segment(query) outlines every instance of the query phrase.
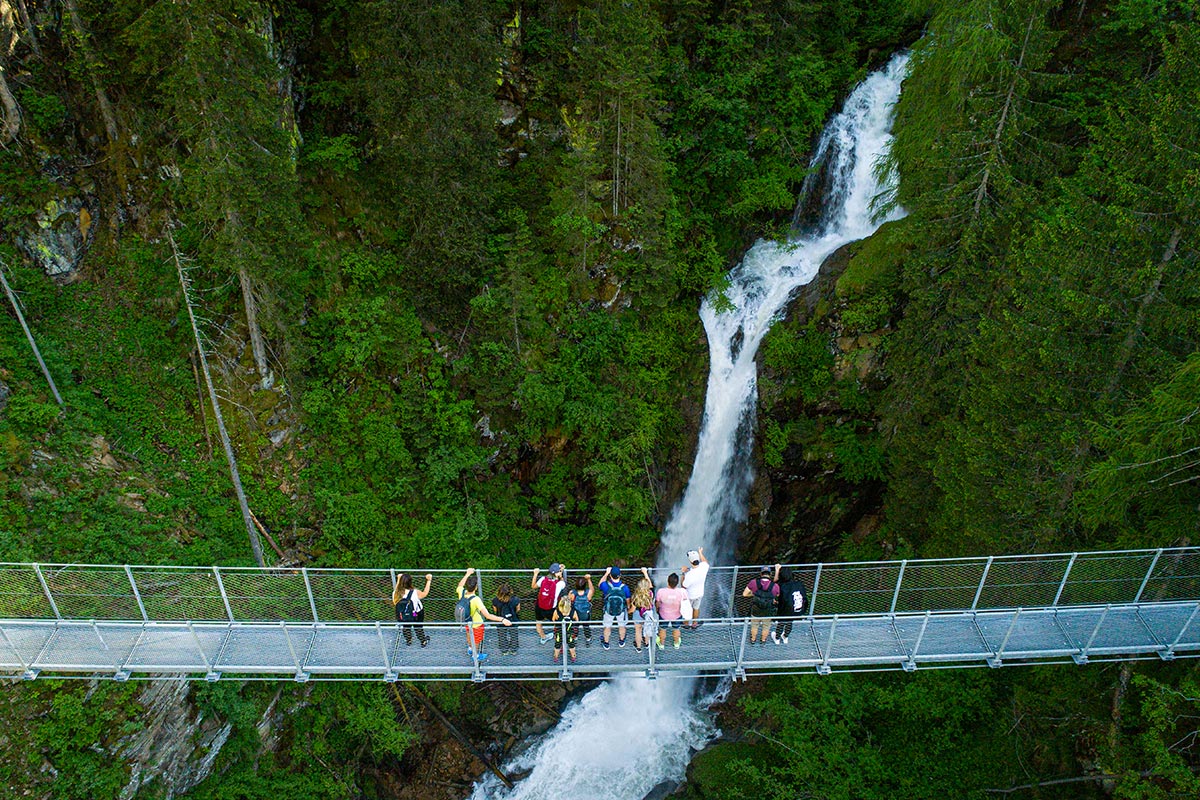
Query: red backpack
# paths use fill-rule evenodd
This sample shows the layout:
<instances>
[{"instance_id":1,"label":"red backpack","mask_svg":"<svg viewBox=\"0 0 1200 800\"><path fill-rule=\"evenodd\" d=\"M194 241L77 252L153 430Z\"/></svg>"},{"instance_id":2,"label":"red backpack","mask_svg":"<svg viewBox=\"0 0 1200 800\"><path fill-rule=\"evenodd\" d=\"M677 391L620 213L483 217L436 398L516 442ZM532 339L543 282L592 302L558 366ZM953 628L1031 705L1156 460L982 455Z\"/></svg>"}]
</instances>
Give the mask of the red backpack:
<instances>
[{"instance_id":1,"label":"red backpack","mask_svg":"<svg viewBox=\"0 0 1200 800\"><path fill-rule=\"evenodd\" d=\"M557 586L558 582L551 575L543 579L539 585L539 591L537 603L539 608L543 610L550 610L554 608L557 602L558 597Z\"/></svg>"}]
</instances>

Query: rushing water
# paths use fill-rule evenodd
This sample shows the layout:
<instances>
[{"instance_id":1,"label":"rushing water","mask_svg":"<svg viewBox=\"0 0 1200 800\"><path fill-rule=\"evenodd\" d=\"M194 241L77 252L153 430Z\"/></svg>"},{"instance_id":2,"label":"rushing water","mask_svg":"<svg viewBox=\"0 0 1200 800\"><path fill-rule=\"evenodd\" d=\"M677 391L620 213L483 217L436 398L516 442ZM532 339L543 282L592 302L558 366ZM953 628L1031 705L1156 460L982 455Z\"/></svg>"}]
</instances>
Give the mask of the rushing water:
<instances>
[{"instance_id":1,"label":"rushing water","mask_svg":"<svg viewBox=\"0 0 1200 800\"><path fill-rule=\"evenodd\" d=\"M843 109L824 129L813 160L826 185L805 188L823 193L820 219L788 243L758 241L731 273L722 304L706 298L700 313L709 341L710 367L704 416L692 473L684 496L674 511L663 535L657 566L665 569L678 568L689 549L703 545L711 562L725 564L732 557L738 527L745 521L747 492L753 477L750 460L757 394L755 357L762 338L783 311L795 290L813 279L825 258L844 244L870 235L880 224L903 213L893 208L882 217L874 212L875 199L895 187L879 181L875 167L890 146L892 114L908 64L903 53L854 88ZM508 772L530 772L510 793L489 775L476 786L472 799L548 800L563 797L607 797L616 800L639 800L661 782L682 780L691 755L716 733L706 710L712 697L696 697L696 683L689 679L622 677L603 684L566 708L558 726L506 765ZM707 587L705 615L717 615L724 606L714 586Z\"/></svg>"}]
</instances>

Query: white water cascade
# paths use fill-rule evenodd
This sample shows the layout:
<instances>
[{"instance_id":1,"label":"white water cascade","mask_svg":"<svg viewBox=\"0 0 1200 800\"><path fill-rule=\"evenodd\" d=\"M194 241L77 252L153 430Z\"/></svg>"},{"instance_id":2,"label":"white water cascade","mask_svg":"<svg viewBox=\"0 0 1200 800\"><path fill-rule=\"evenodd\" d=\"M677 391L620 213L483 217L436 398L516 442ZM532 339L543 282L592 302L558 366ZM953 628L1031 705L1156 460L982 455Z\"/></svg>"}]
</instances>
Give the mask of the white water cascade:
<instances>
[{"instance_id":1,"label":"white water cascade","mask_svg":"<svg viewBox=\"0 0 1200 800\"><path fill-rule=\"evenodd\" d=\"M666 527L660 549L656 585L664 585L662 570L679 569L687 550L703 545L711 563L724 564L732 556L738 527L745 521L747 492L753 478L750 460L757 394L755 357L763 336L782 313L795 290L813 279L824 259L844 244L870 235L884 222L903 215L898 208L877 216L874 201L894 189L887 179L881 185L875 167L890 146L893 111L907 67L907 54L901 54L856 87L822 133L812 165L827 177L820 221L788 243L758 241L730 274L724 304L705 299L700 313L709 341L710 367L704 416L692 472L686 491ZM640 800L661 783L682 780L692 754L716 733L706 710L712 698L694 697L696 683L689 679L625 677L604 683L567 707L558 726L506 765L508 772L529 774L508 792L490 774L477 785L471 799L549 800L562 797L608 797L617 800ZM711 585L706 593L705 616L721 615L728 604Z\"/></svg>"}]
</instances>

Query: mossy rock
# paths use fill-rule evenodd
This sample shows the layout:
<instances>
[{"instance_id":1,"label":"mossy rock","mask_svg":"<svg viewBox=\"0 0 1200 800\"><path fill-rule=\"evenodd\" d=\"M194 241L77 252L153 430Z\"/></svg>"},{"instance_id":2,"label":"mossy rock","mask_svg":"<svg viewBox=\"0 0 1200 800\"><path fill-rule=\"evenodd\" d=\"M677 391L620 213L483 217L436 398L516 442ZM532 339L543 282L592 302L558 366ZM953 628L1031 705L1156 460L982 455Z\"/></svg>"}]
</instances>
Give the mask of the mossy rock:
<instances>
[{"instance_id":1,"label":"mossy rock","mask_svg":"<svg viewBox=\"0 0 1200 800\"><path fill-rule=\"evenodd\" d=\"M748 761L762 766L765 748L755 747L749 742L721 742L699 752L688 766L686 782L680 793L675 796L692 800L718 800L729 796L730 765L736 761Z\"/></svg>"},{"instance_id":2,"label":"mossy rock","mask_svg":"<svg viewBox=\"0 0 1200 800\"><path fill-rule=\"evenodd\" d=\"M851 298L894 288L899 278L901 267L908 253L916 246L912 240L913 228L907 218L882 225L875 234L859 243L852 252L847 266L835 285L838 298Z\"/></svg>"}]
</instances>

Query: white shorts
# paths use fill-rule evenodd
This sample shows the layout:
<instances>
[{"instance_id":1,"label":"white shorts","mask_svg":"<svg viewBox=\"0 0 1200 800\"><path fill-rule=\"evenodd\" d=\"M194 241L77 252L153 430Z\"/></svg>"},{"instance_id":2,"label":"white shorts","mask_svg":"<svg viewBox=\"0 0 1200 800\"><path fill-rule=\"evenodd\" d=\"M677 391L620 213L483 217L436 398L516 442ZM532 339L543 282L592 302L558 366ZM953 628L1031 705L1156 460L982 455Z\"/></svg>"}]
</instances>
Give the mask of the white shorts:
<instances>
[{"instance_id":1,"label":"white shorts","mask_svg":"<svg viewBox=\"0 0 1200 800\"><path fill-rule=\"evenodd\" d=\"M618 625L623 629L627 623L627 613L623 611L620 615L614 616L607 613L603 613L602 627L607 628L612 627L615 622Z\"/></svg>"}]
</instances>

